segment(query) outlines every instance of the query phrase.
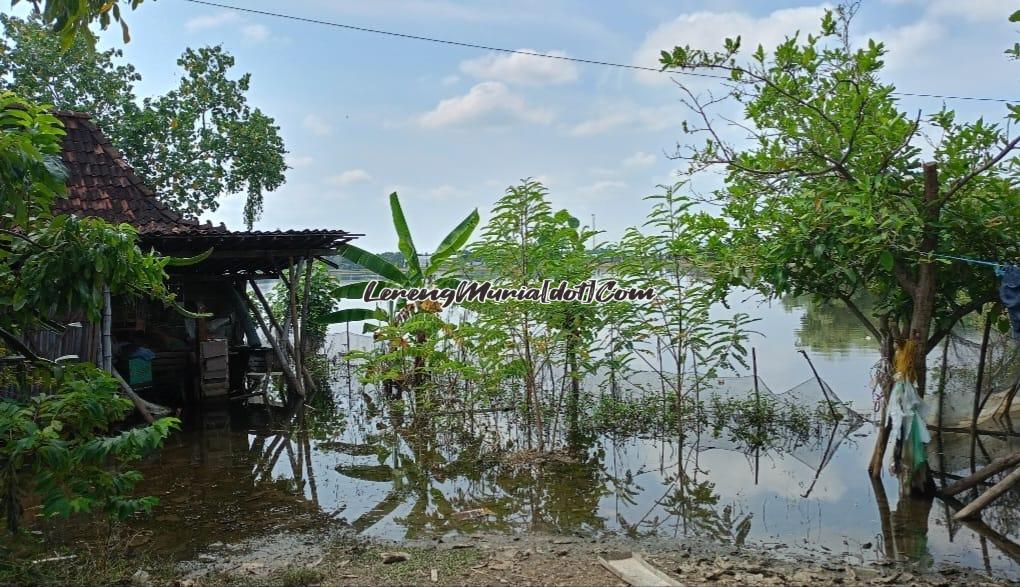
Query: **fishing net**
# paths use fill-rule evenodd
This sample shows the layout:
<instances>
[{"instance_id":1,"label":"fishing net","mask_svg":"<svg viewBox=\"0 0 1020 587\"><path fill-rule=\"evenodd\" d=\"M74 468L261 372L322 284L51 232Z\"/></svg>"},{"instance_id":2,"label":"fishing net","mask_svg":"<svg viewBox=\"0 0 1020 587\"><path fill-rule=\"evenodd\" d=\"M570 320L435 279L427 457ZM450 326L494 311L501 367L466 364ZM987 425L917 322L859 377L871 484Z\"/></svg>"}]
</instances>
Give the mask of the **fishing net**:
<instances>
[{"instance_id":1,"label":"fishing net","mask_svg":"<svg viewBox=\"0 0 1020 587\"><path fill-rule=\"evenodd\" d=\"M952 333L929 355L928 390L925 400L929 407L929 424L941 424L948 428L969 428L974 414L974 405L983 334L981 329L972 326L960 328ZM981 427L999 427L995 424L1007 411L1020 409L1020 401L1011 402L1020 382L1020 345L1013 341L1009 332L1002 333L993 327L989 333L982 387L978 400L979 413L978 422Z\"/></svg>"}]
</instances>

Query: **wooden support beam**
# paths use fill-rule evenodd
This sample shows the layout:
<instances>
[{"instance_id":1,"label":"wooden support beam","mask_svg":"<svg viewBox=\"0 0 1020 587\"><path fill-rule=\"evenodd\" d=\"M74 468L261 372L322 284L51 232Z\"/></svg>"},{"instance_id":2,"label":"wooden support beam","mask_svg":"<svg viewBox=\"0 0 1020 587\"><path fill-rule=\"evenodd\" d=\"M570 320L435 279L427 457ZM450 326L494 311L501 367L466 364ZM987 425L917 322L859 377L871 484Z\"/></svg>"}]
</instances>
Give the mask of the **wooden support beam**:
<instances>
[{"instance_id":1,"label":"wooden support beam","mask_svg":"<svg viewBox=\"0 0 1020 587\"><path fill-rule=\"evenodd\" d=\"M154 418L148 409L141 397L138 396L130 386L115 369L111 369L111 373L120 385L122 391L132 402L136 408L141 414L148 424L154 423Z\"/></svg>"},{"instance_id":2,"label":"wooden support beam","mask_svg":"<svg viewBox=\"0 0 1020 587\"><path fill-rule=\"evenodd\" d=\"M955 495L980 484L986 479L998 473L1020 464L1020 452L1016 452L998 459L974 473L955 482L946 487L941 493L942 496L951 496Z\"/></svg>"},{"instance_id":3,"label":"wooden support beam","mask_svg":"<svg viewBox=\"0 0 1020 587\"><path fill-rule=\"evenodd\" d=\"M981 494L956 513L953 520L962 520L970 518L980 513L981 510L995 501L1020 481L1020 466L1001 481Z\"/></svg>"},{"instance_id":4,"label":"wooden support beam","mask_svg":"<svg viewBox=\"0 0 1020 587\"><path fill-rule=\"evenodd\" d=\"M304 393L303 388L299 385L299 381L290 365L288 357L272 333L252 300L246 293L244 299L257 322L275 352L280 363L285 377L290 385L297 393L303 397Z\"/></svg>"},{"instance_id":5,"label":"wooden support beam","mask_svg":"<svg viewBox=\"0 0 1020 587\"><path fill-rule=\"evenodd\" d=\"M310 292L314 265L314 258L308 257L305 262L305 278L301 306L301 323L300 352L302 357L306 356L308 349L307 321L308 317Z\"/></svg>"},{"instance_id":6,"label":"wooden support beam","mask_svg":"<svg viewBox=\"0 0 1020 587\"><path fill-rule=\"evenodd\" d=\"M297 309L297 303L298 273L293 258L290 258L288 270L290 279L288 285L288 292L290 312L293 335L293 346L292 355L298 370L303 365L300 340L300 334L301 326ZM301 388L300 395L304 397L305 393L303 381L299 381Z\"/></svg>"},{"instance_id":7,"label":"wooden support beam","mask_svg":"<svg viewBox=\"0 0 1020 587\"><path fill-rule=\"evenodd\" d=\"M283 341L284 347L291 357L294 351L293 346L286 335L286 330L281 326L272 312L271 307L254 279L250 279L249 282L259 301L263 309L274 327L279 334L279 340ZM304 365L300 365L301 372L307 387L314 393L318 391L317 387L307 369Z\"/></svg>"}]
</instances>

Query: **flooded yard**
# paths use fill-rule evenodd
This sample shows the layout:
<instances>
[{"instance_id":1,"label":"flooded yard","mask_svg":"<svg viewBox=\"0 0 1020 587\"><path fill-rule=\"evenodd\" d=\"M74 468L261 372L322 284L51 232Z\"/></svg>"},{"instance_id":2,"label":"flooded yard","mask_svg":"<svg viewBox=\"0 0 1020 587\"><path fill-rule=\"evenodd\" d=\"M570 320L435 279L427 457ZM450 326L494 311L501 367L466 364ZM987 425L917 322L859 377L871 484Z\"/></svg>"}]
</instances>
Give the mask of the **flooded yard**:
<instances>
[{"instance_id":1,"label":"flooded yard","mask_svg":"<svg viewBox=\"0 0 1020 587\"><path fill-rule=\"evenodd\" d=\"M808 439L781 440L757 451L710 427L689 430L681 444L674 436L601 434L587 439L579 452L558 451L538 458L517 443L498 413L484 415L467 424L458 415L437 415L435 435L413 435L393 426L391 418L339 368L330 400L316 403L300 414L252 406L185 414L183 430L169 438L164 448L139 466L145 477L138 491L161 498L152 516L128 523L147 547L181 561L209 559L231 544L279 543L280 535L350 536L403 541L453 541L475 534L511 538L546 533L589 540L634 540L634 546L708 541L793 555L819 553L855 564L882 564L891 561L922 569L956 564L1007 579L1020 579L1020 516L1014 491L984 512L984 522L955 523L941 501L900 500L896 480L886 473L877 485L866 474L875 428L870 421L846 421L813 430ZM814 379L798 350L807 350L820 375L838 396L870 419L872 407L870 369L877 357L872 342L842 312L791 303L754 307L759 376L775 394ZM946 434L932 442L938 484L971 472L969 435ZM1019 447L1016 435L982 435L974 466ZM316 548L313 540L277 547L306 553Z\"/></svg>"}]
</instances>

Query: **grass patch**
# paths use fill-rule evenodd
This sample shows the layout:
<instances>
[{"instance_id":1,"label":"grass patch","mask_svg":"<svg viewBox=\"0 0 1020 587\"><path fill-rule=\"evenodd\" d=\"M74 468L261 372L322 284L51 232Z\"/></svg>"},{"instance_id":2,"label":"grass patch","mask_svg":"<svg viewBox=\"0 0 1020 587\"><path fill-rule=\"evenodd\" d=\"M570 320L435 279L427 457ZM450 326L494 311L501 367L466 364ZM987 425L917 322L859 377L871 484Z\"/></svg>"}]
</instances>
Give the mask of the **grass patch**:
<instances>
[{"instance_id":1,"label":"grass patch","mask_svg":"<svg viewBox=\"0 0 1020 587\"><path fill-rule=\"evenodd\" d=\"M379 547L373 546L358 554L353 558L351 572L365 578L371 578L375 584L408 585L431 585L431 569L438 570L440 584L461 583L460 577L481 559L483 555L477 548L457 549L422 548L409 548L393 545L388 547ZM412 557L406 561L383 565L380 553L397 550L409 553Z\"/></svg>"}]
</instances>

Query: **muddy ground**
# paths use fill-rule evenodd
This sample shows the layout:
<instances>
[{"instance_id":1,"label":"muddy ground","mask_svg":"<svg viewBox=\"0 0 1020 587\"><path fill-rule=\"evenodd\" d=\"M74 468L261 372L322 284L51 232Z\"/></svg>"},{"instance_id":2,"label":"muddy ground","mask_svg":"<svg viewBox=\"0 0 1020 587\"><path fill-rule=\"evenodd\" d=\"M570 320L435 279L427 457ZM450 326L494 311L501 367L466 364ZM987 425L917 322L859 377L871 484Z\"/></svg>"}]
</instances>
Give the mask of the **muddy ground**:
<instances>
[{"instance_id":1,"label":"muddy ground","mask_svg":"<svg viewBox=\"0 0 1020 587\"><path fill-rule=\"evenodd\" d=\"M276 585L290 587L309 585L619 585L627 585L599 564L599 557L609 559L637 552L659 569L687 585L929 585L936 586L1017 584L973 571L949 566L923 569L905 563L848 564L829 554L788 548L784 545L735 547L695 541L636 543L620 537L597 540L559 536L527 535L478 535L446 541L402 542L373 541L318 533L282 533L274 537L235 544L213 544L193 560L174 564L138 553L98 572L94 562L72 559L37 563L63 568L58 574L38 575L32 582L58 584L206 587L241 585Z\"/></svg>"}]
</instances>

